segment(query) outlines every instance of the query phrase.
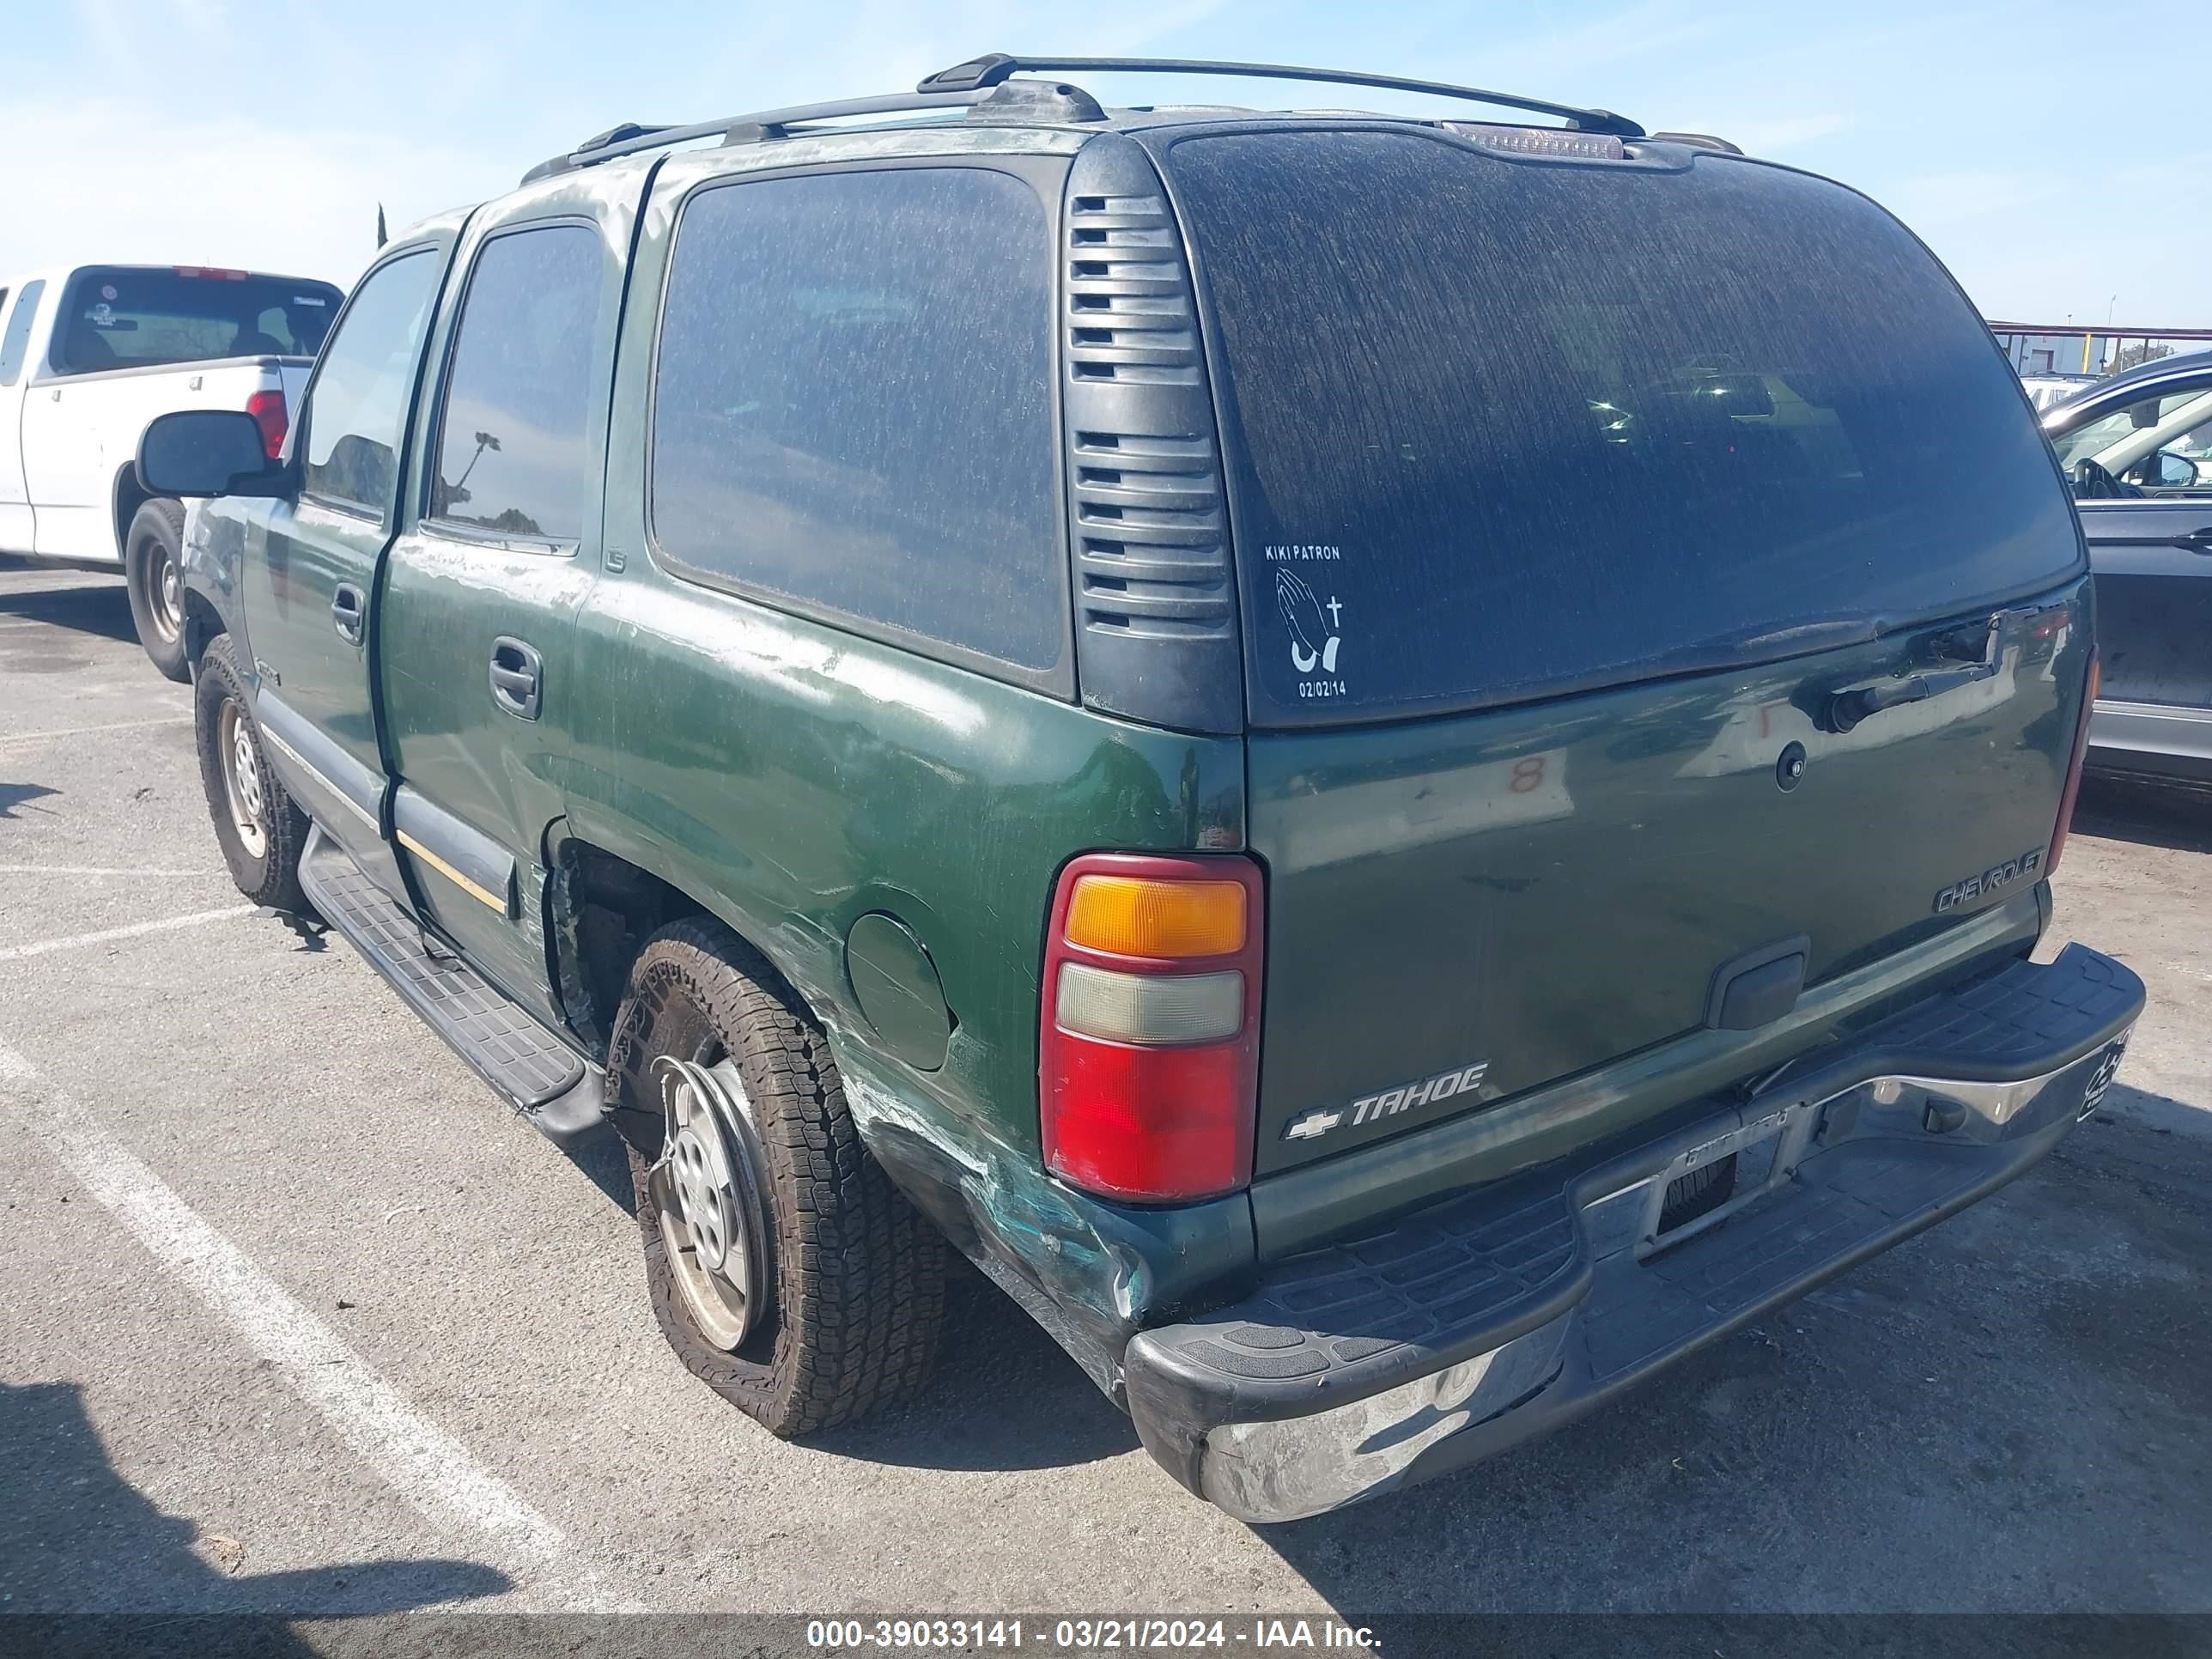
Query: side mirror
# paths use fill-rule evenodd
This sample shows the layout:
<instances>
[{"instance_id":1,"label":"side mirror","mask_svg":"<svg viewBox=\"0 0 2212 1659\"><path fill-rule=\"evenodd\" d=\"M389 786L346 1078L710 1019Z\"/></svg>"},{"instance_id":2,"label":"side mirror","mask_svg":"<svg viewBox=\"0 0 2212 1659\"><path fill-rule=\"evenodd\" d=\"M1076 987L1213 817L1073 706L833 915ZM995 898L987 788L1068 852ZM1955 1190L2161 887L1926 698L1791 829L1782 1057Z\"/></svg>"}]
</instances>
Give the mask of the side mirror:
<instances>
[{"instance_id":1,"label":"side mirror","mask_svg":"<svg viewBox=\"0 0 2212 1659\"><path fill-rule=\"evenodd\" d=\"M2154 487L2167 489L2186 489L2197 485L2203 474L2201 463L2172 451L2160 451L2152 458Z\"/></svg>"},{"instance_id":2,"label":"side mirror","mask_svg":"<svg viewBox=\"0 0 2212 1659\"><path fill-rule=\"evenodd\" d=\"M289 493L287 468L266 453L262 428L254 417L242 410L204 410L175 411L155 417L142 433L136 466L141 485L154 495L180 497L276 496Z\"/></svg>"}]
</instances>

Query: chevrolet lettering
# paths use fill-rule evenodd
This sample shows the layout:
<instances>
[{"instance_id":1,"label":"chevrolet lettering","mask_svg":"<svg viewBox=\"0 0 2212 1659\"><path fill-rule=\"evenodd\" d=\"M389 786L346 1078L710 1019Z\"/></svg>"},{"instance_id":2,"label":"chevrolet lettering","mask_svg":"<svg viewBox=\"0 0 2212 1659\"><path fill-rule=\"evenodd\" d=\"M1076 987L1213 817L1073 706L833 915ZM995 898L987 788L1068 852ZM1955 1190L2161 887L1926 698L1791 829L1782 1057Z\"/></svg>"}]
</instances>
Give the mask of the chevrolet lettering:
<instances>
[{"instance_id":1,"label":"chevrolet lettering","mask_svg":"<svg viewBox=\"0 0 2212 1659\"><path fill-rule=\"evenodd\" d=\"M1945 888L1936 894L1933 908L1937 914L1947 912L1956 906L1987 896L2021 879L2032 877L2042 867L2045 854L2043 848L2027 849L2016 857Z\"/></svg>"}]
</instances>

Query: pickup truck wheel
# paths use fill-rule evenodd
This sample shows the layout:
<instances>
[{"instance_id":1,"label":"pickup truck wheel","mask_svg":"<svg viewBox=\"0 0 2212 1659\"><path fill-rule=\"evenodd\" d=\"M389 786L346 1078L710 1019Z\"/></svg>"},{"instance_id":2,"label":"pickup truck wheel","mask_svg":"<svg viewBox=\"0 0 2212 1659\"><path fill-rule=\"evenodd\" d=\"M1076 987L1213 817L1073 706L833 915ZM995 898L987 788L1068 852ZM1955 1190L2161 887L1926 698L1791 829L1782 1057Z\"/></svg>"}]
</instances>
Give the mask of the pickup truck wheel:
<instances>
[{"instance_id":1,"label":"pickup truck wheel","mask_svg":"<svg viewBox=\"0 0 2212 1659\"><path fill-rule=\"evenodd\" d=\"M196 737L204 789L219 845L234 880L241 893L258 904L295 914L313 914L298 879L299 860L307 839L307 822L270 769L228 635L215 639L204 653L194 695Z\"/></svg>"},{"instance_id":2,"label":"pickup truck wheel","mask_svg":"<svg viewBox=\"0 0 2212 1659\"><path fill-rule=\"evenodd\" d=\"M188 678L185 638L181 550L184 511L180 502L156 498L139 507L125 537L125 575L134 623L140 641L154 665L167 678L181 683Z\"/></svg>"},{"instance_id":3,"label":"pickup truck wheel","mask_svg":"<svg viewBox=\"0 0 2212 1659\"><path fill-rule=\"evenodd\" d=\"M659 1328L687 1369L779 1437L789 1437L844 1423L915 1391L932 1370L943 1316L945 1242L908 1203L860 1144L823 1029L764 960L718 923L700 918L672 923L649 939L636 960L609 1049L608 1074L628 1139L648 1288Z\"/></svg>"}]
</instances>

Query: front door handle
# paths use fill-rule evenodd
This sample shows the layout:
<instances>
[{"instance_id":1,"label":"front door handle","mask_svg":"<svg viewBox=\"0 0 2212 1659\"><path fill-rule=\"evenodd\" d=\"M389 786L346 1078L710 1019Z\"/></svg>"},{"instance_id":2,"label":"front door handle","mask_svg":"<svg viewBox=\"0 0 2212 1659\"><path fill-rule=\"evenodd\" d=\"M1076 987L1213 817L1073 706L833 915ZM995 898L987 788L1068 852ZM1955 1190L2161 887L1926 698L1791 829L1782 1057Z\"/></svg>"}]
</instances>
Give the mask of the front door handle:
<instances>
[{"instance_id":1,"label":"front door handle","mask_svg":"<svg viewBox=\"0 0 2212 1659\"><path fill-rule=\"evenodd\" d=\"M2212 553L2212 525L2174 537L2172 544L2185 550L2199 553Z\"/></svg>"},{"instance_id":2,"label":"front door handle","mask_svg":"<svg viewBox=\"0 0 2212 1659\"><path fill-rule=\"evenodd\" d=\"M533 720L539 717L542 688L542 659L536 648L520 640L503 635L495 641L490 660L489 682L494 702L506 712L521 719Z\"/></svg>"},{"instance_id":3,"label":"front door handle","mask_svg":"<svg viewBox=\"0 0 2212 1659\"><path fill-rule=\"evenodd\" d=\"M360 588L350 583L339 583L336 588L331 607L331 613L337 633L349 644L357 646L362 643L365 616L363 595Z\"/></svg>"}]
</instances>

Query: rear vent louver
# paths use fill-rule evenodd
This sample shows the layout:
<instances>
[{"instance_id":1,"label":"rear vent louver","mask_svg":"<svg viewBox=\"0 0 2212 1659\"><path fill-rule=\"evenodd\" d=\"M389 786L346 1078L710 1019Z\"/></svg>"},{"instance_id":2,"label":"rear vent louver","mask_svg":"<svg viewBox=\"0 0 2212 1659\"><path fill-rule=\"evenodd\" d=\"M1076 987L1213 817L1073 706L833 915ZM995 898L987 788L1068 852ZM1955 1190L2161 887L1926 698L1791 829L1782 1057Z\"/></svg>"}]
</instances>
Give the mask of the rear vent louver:
<instances>
[{"instance_id":1,"label":"rear vent louver","mask_svg":"<svg viewBox=\"0 0 2212 1659\"><path fill-rule=\"evenodd\" d=\"M1188 730L1232 730L1241 725L1242 699L1227 517L1212 406L1199 338L1194 301L1174 214L1148 158L1127 137L1103 134L1083 149L1071 171L1066 215L1065 403L1080 679L1088 704Z\"/></svg>"}]
</instances>

